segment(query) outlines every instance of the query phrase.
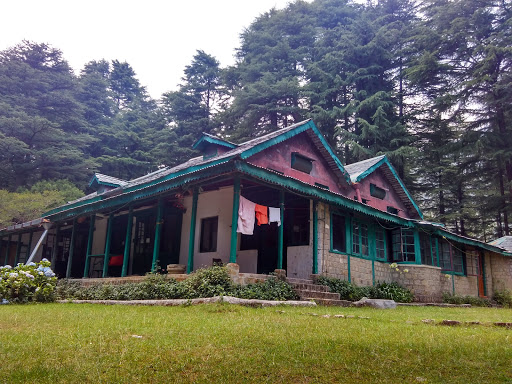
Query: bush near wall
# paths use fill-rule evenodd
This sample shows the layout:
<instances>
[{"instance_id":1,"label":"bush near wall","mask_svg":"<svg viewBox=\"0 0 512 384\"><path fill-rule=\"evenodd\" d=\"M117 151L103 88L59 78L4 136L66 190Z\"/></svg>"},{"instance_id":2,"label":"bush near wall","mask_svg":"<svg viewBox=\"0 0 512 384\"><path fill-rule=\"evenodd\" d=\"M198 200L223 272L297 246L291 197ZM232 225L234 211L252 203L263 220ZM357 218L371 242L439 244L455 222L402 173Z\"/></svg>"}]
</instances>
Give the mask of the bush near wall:
<instances>
[{"instance_id":1,"label":"bush near wall","mask_svg":"<svg viewBox=\"0 0 512 384\"><path fill-rule=\"evenodd\" d=\"M187 299L211 297L220 295L251 299L274 300L292 300L297 298L296 294L290 284L275 278L271 278L262 283L258 283L242 286L233 284L226 268L221 266L214 266L209 268L198 270L185 280L181 282L167 278L163 275L148 275L144 281L137 283L129 283L116 285L108 284L100 284L84 287L78 282L70 280L60 280L57 287L57 297L64 300L68 299L85 300L122 300L167 299Z\"/></svg>"},{"instance_id":2,"label":"bush near wall","mask_svg":"<svg viewBox=\"0 0 512 384\"><path fill-rule=\"evenodd\" d=\"M328 286L332 292L339 293L342 300L357 301L364 297L376 299L386 299L393 300L397 302L408 303L413 301L414 297L411 291L395 282L389 283L382 282L374 286L366 286L360 287L348 281L340 279L323 276L320 276L315 279L317 284Z\"/></svg>"},{"instance_id":3,"label":"bush near wall","mask_svg":"<svg viewBox=\"0 0 512 384\"><path fill-rule=\"evenodd\" d=\"M50 267L50 262L44 258L42 262L37 263L19 264L14 267L7 265L0 268L0 302L4 304L11 303L46 302L50 302L55 300L55 290L57 279Z\"/></svg>"}]
</instances>

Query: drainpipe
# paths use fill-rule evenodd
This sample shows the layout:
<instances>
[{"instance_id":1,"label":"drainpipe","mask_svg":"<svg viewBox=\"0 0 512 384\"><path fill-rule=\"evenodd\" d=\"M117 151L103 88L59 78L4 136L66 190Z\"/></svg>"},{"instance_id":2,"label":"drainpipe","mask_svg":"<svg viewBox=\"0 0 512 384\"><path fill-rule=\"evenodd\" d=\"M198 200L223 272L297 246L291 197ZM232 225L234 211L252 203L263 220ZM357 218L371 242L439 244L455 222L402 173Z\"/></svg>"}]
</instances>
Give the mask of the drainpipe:
<instances>
[{"instance_id":1,"label":"drainpipe","mask_svg":"<svg viewBox=\"0 0 512 384\"><path fill-rule=\"evenodd\" d=\"M353 184L356 191L356 193L357 201L362 202L362 200L360 190L360 185L359 183L355 183Z\"/></svg>"}]
</instances>

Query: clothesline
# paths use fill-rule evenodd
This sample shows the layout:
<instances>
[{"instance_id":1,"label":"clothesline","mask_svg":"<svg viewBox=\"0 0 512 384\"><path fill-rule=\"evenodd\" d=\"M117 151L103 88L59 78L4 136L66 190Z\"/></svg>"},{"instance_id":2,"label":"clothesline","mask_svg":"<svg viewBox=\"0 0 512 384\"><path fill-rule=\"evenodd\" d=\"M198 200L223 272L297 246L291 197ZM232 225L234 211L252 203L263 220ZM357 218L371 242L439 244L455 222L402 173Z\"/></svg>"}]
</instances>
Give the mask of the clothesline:
<instances>
[{"instance_id":1,"label":"clothesline","mask_svg":"<svg viewBox=\"0 0 512 384\"><path fill-rule=\"evenodd\" d=\"M241 196L240 197L238 215L237 232L247 235L253 235L255 221L257 221L258 225L264 225L276 221L279 227L281 224L281 209L277 207L269 207L255 203Z\"/></svg>"}]
</instances>

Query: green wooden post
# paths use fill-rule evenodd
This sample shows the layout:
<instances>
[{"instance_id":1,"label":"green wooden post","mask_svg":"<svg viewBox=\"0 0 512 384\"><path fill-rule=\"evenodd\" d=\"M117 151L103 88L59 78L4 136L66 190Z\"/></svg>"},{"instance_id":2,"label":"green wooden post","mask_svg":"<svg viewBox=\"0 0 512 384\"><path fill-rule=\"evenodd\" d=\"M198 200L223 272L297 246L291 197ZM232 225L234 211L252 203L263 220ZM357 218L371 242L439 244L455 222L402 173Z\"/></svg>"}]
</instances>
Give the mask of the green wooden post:
<instances>
[{"instance_id":1,"label":"green wooden post","mask_svg":"<svg viewBox=\"0 0 512 384\"><path fill-rule=\"evenodd\" d=\"M110 258L111 236L113 223L114 215L110 213L108 221L107 235L105 247L104 261L103 268L103 273L102 277L104 277L104 278L108 276L108 266Z\"/></svg>"},{"instance_id":2,"label":"green wooden post","mask_svg":"<svg viewBox=\"0 0 512 384\"><path fill-rule=\"evenodd\" d=\"M368 244L369 248L368 253L372 263L372 284L374 287L376 282L375 275L375 271L376 249L376 235L375 228L374 224L370 224L367 226L368 230Z\"/></svg>"},{"instance_id":3,"label":"green wooden post","mask_svg":"<svg viewBox=\"0 0 512 384\"><path fill-rule=\"evenodd\" d=\"M484 292L484 296L487 296L487 283L485 269L485 254L483 251L480 255L481 259L482 272L483 284Z\"/></svg>"},{"instance_id":4,"label":"green wooden post","mask_svg":"<svg viewBox=\"0 0 512 384\"><path fill-rule=\"evenodd\" d=\"M191 214L190 232L189 241L188 261L187 264L187 274L192 272L194 267L193 265L195 237L196 219L197 214L197 210L198 194L199 192L196 186L193 191L192 207Z\"/></svg>"},{"instance_id":5,"label":"green wooden post","mask_svg":"<svg viewBox=\"0 0 512 384\"><path fill-rule=\"evenodd\" d=\"M7 265L8 263L9 251L12 235L9 235L8 237L6 250L5 257L4 265Z\"/></svg>"},{"instance_id":6,"label":"green wooden post","mask_svg":"<svg viewBox=\"0 0 512 384\"><path fill-rule=\"evenodd\" d=\"M89 276L90 262L90 258L92 249L93 241L95 226L95 216L93 213L90 218L90 224L88 236L88 241L86 254L86 258L83 277L86 278Z\"/></svg>"},{"instance_id":7,"label":"green wooden post","mask_svg":"<svg viewBox=\"0 0 512 384\"><path fill-rule=\"evenodd\" d=\"M413 232L414 238L415 258L415 263L417 264L421 264L421 253L420 240L419 231L416 229L415 228Z\"/></svg>"},{"instance_id":8,"label":"green wooden post","mask_svg":"<svg viewBox=\"0 0 512 384\"><path fill-rule=\"evenodd\" d=\"M346 243L347 263L348 277L348 281L351 282L351 267L350 260L351 262L352 244L352 218L348 216L347 215L345 221L346 239Z\"/></svg>"},{"instance_id":9,"label":"green wooden post","mask_svg":"<svg viewBox=\"0 0 512 384\"><path fill-rule=\"evenodd\" d=\"M283 269L283 259L284 237L284 210L285 192L281 188L279 197L280 201L279 203L280 211L280 218L281 224L278 228L278 252L277 269Z\"/></svg>"},{"instance_id":10,"label":"green wooden post","mask_svg":"<svg viewBox=\"0 0 512 384\"><path fill-rule=\"evenodd\" d=\"M158 199L156 224L155 233L154 245L153 256L151 272L154 273L156 272L160 251L160 246L161 232L163 221L163 202L162 197Z\"/></svg>"},{"instance_id":11,"label":"green wooden post","mask_svg":"<svg viewBox=\"0 0 512 384\"><path fill-rule=\"evenodd\" d=\"M66 273L66 278L70 278L71 277L72 263L74 252L74 248L76 233L76 218L74 218L73 221L72 232L71 236L69 252Z\"/></svg>"},{"instance_id":12,"label":"green wooden post","mask_svg":"<svg viewBox=\"0 0 512 384\"><path fill-rule=\"evenodd\" d=\"M318 274L318 214L317 210L318 208L317 201L313 201L313 262L312 273L314 274Z\"/></svg>"},{"instance_id":13,"label":"green wooden post","mask_svg":"<svg viewBox=\"0 0 512 384\"><path fill-rule=\"evenodd\" d=\"M438 238L435 238L435 242L436 258L436 266L439 267L440 265L440 260L439 247L439 243Z\"/></svg>"},{"instance_id":14,"label":"green wooden post","mask_svg":"<svg viewBox=\"0 0 512 384\"><path fill-rule=\"evenodd\" d=\"M233 206L232 214L231 237L230 250L230 254L229 263L236 263L237 241L237 229L239 210L240 192L240 188L241 182L240 177L236 176L234 180Z\"/></svg>"},{"instance_id":15,"label":"green wooden post","mask_svg":"<svg viewBox=\"0 0 512 384\"><path fill-rule=\"evenodd\" d=\"M31 230L29 234L29 241L27 247L27 251L25 255L24 263L26 263L28 259L31 252L31 248L33 237L33 230Z\"/></svg>"},{"instance_id":16,"label":"green wooden post","mask_svg":"<svg viewBox=\"0 0 512 384\"><path fill-rule=\"evenodd\" d=\"M51 268L53 271L55 270L57 254L58 244L58 239L60 232L60 228L57 224L56 230L52 252L51 259Z\"/></svg>"},{"instance_id":17,"label":"green wooden post","mask_svg":"<svg viewBox=\"0 0 512 384\"><path fill-rule=\"evenodd\" d=\"M18 239L17 243L16 254L14 264L15 267L18 264L21 251L22 241L21 243L22 233L18 234Z\"/></svg>"},{"instance_id":18,"label":"green wooden post","mask_svg":"<svg viewBox=\"0 0 512 384\"><path fill-rule=\"evenodd\" d=\"M132 236L133 220L133 206L130 206L129 211L127 226L127 229L125 241L125 245L122 268L121 277L123 277L127 276L129 258L130 256Z\"/></svg>"}]
</instances>

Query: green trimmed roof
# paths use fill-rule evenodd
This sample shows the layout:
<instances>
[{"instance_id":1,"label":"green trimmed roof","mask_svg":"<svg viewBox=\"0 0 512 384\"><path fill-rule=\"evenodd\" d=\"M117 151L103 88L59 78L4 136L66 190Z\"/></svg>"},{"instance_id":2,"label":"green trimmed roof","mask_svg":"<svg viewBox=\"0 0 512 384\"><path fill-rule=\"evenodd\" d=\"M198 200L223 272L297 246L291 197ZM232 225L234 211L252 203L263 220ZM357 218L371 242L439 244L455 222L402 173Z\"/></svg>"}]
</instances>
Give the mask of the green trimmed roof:
<instances>
[{"instance_id":1,"label":"green trimmed roof","mask_svg":"<svg viewBox=\"0 0 512 384\"><path fill-rule=\"evenodd\" d=\"M420 209L405 186L394 168L385 155L382 155L345 166L345 170L350 174L350 179L352 183L357 183L359 182L378 169L381 168L387 180L394 188L396 192L406 207L412 212L417 214L417 217L423 219L423 215Z\"/></svg>"},{"instance_id":2,"label":"green trimmed roof","mask_svg":"<svg viewBox=\"0 0 512 384\"><path fill-rule=\"evenodd\" d=\"M102 185L114 187L121 187L129 183L125 180L120 179L110 176L98 173L95 173L90 182L89 183L89 187L93 187L95 185Z\"/></svg>"},{"instance_id":3,"label":"green trimmed roof","mask_svg":"<svg viewBox=\"0 0 512 384\"><path fill-rule=\"evenodd\" d=\"M199 139L193 144L193 149L196 149L201 150L209 144L213 144L224 147L229 149L233 149L237 147L237 145L222 139L209 134L203 132L203 136Z\"/></svg>"},{"instance_id":4,"label":"green trimmed roof","mask_svg":"<svg viewBox=\"0 0 512 384\"><path fill-rule=\"evenodd\" d=\"M123 190L118 192L122 195L144 189L156 184L170 181L184 175L190 174L209 167L218 166L236 158L246 159L276 144L284 141L301 133L306 132L326 159L334 173L336 174L340 182L350 185L350 180L348 172L346 172L343 166L313 122L309 119L240 144L234 148L220 155L208 158L201 156L197 157L177 166L169 168L164 168L149 174L127 182L123 185L118 187ZM67 211L72 209L110 197L95 194L91 194L45 213L43 216L48 217L63 211ZM210 141L213 136L209 135L202 137L208 137Z\"/></svg>"}]
</instances>

